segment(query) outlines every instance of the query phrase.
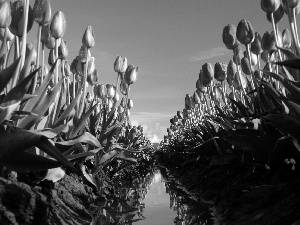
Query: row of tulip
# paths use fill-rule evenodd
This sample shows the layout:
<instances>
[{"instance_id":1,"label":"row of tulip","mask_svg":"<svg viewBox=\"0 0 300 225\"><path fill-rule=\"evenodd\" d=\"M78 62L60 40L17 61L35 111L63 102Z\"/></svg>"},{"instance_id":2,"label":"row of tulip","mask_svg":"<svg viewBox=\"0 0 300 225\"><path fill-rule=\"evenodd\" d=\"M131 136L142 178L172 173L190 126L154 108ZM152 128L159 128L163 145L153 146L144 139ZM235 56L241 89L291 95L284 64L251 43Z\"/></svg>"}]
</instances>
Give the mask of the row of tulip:
<instances>
[{"instance_id":1,"label":"row of tulip","mask_svg":"<svg viewBox=\"0 0 300 225\"><path fill-rule=\"evenodd\" d=\"M117 56L113 66L117 76L116 84L99 84L95 60L91 53L95 43L95 39L92 26L87 27L82 38L82 43L78 55L71 63L67 60L68 54L67 44L63 38L66 31L66 20L63 12L59 11L52 16L50 0L36 0L32 8L28 0L0 1L0 26L1 30L0 69L0 155L1 177L16 171L21 174L43 170L49 171L47 177L39 177L38 180L47 179L58 181L52 177L62 177L65 173L62 166L80 174L87 183L98 188L102 186L100 176L114 162L124 161L122 169L132 163L136 163L141 152L152 147L149 141L144 136L142 127L134 127L130 125L130 110L133 106L133 102L129 97L130 86L137 80L138 67L127 63L127 58L123 56ZM27 43L27 35L35 21L39 27L38 32L37 49L31 43ZM50 70L45 61L46 51L49 51L48 62Z\"/></svg>"},{"instance_id":2,"label":"row of tulip","mask_svg":"<svg viewBox=\"0 0 300 225\"><path fill-rule=\"evenodd\" d=\"M227 48L233 52L233 59L226 63L217 63L213 66L209 63L205 63L200 70L199 77L196 83L196 91L191 95L187 94L185 98L185 106L183 110L178 112L170 121L172 125L167 130L168 134L160 144L160 149L167 152L193 153L201 155L206 154L210 155L210 165L235 163L245 160L241 155L245 151L251 154L255 162L276 170L281 163L291 165L291 170L297 170L300 157L299 151L300 133L300 97L299 74L300 64L299 40L297 30L296 16L300 10L300 1L261 0L261 7L271 24L272 32L267 31L262 35L255 31L249 21L241 20L236 28L232 23L224 27L222 36L223 42ZM278 25L286 13L288 17L290 29L286 29L282 32L278 29ZM244 44L245 52L241 51ZM205 150L212 148L210 153ZM285 146L289 146L287 151Z\"/></svg>"}]
</instances>

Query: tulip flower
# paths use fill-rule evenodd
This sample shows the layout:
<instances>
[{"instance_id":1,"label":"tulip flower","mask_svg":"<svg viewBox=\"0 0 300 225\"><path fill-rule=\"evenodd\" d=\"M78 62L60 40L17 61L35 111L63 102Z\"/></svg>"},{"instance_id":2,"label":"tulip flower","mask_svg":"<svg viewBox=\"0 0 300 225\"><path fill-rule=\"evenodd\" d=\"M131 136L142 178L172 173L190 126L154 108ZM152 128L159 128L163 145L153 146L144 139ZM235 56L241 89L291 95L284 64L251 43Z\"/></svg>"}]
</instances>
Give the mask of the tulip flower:
<instances>
[{"instance_id":1,"label":"tulip flower","mask_svg":"<svg viewBox=\"0 0 300 225\"><path fill-rule=\"evenodd\" d=\"M19 0L21 1L16 1L11 3L11 16L12 18L11 23L9 28L12 33L13 34L19 37L22 37L23 35L24 25L25 19L23 16L24 4L24 0ZM33 25L34 20L33 19L33 15L31 6L29 4L28 18L27 29L27 33L30 31Z\"/></svg>"},{"instance_id":2,"label":"tulip flower","mask_svg":"<svg viewBox=\"0 0 300 225\"><path fill-rule=\"evenodd\" d=\"M276 50L276 40L274 32L268 33L270 32L266 31L263 36L262 39L261 46L263 50L268 52Z\"/></svg>"},{"instance_id":3,"label":"tulip flower","mask_svg":"<svg viewBox=\"0 0 300 225\"><path fill-rule=\"evenodd\" d=\"M2 41L4 40L5 32L6 30L6 35L7 41L11 41L13 40L15 36L11 33L8 27L6 28L0 28L0 40Z\"/></svg>"},{"instance_id":4,"label":"tulip flower","mask_svg":"<svg viewBox=\"0 0 300 225\"><path fill-rule=\"evenodd\" d=\"M227 64L223 62L224 63L217 62L214 67L214 77L216 80L221 82L225 80L226 78L227 68Z\"/></svg>"},{"instance_id":5,"label":"tulip flower","mask_svg":"<svg viewBox=\"0 0 300 225\"><path fill-rule=\"evenodd\" d=\"M284 48L289 48L291 47L292 39L291 33L290 33L289 29L284 29L282 33L282 44Z\"/></svg>"},{"instance_id":6,"label":"tulip flower","mask_svg":"<svg viewBox=\"0 0 300 225\"><path fill-rule=\"evenodd\" d=\"M84 34L82 38L82 45L89 49L90 48L94 46L95 45L94 34L92 26L88 26L86 29Z\"/></svg>"},{"instance_id":7,"label":"tulip flower","mask_svg":"<svg viewBox=\"0 0 300 225\"><path fill-rule=\"evenodd\" d=\"M95 58L93 57L91 57L88 62L87 75L91 75L94 74L95 70L96 70L95 65Z\"/></svg>"},{"instance_id":8,"label":"tulip flower","mask_svg":"<svg viewBox=\"0 0 300 225\"><path fill-rule=\"evenodd\" d=\"M63 69L64 71L65 76L70 77L72 74L70 64L68 61L65 61Z\"/></svg>"},{"instance_id":9,"label":"tulip flower","mask_svg":"<svg viewBox=\"0 0 300 225\"><path fill-rule=\"evenodd\" d=\"M261 6L262 10L266 12L267 13L272 13L276 11L280 5L280 0L261 0Z\"/></svg>"},{"instance_id":10,"label":"tulip flower","mask_svg":"<svg viewBox=\"0 0 300 225\"><path fill-rule=\"evenodd\" d=\"M201 82L199 78L196 83L196 89L199 91L204 93L207 92L207 87L205 87Z\"/></svg>"},{"instance_id":11,"label":"tulip flower","mask_svg":"<svg viewBox=\"0 0 300 225\"><path fill-rule=\"evenodd\" d=\"M5 28L9 26L10 25L12 20L11 13L10 3L6 1L1 4L0 5L0 28Z\"/></svg>"},{"instance_id":12,"label":"tulip flower","mask_svg":"<svg viewBox=\"0 0 300 225\"><path fill-rule=\"evenodd\" d=\"M196 104L200 104L201 102L200 98L197 92L195 92L194 91L193 96L192 98L194 103Z\"/></svg>"},{"instance_id":13,"label":"tulip flower","mask_svg":"<svg viewBox=\"0 0 300 225\"><path fill-rule=\"evenodd\" d=\"M54 38L58 39L63 37L66 30L66 22L65 17L63 12L59 11L57 11L53 16L52 20L50 24L50 29L51 33Z\"/></svg>"},{"instance_id":14,"label":"tulip flower","mask_svg":"<svg viewBox=\"0 0 300 225\"><path fill-rule=\"evenodd\" d=\"M223 30L223 36L222 34L223 40L223 42L228 49L233 50L238 44L236 37L236 29L234 25L230 24L226 25Z\"/></svg>"},{"instance_id":15,"label":"tulip flower","mask_svg":"<svg viewBox=\"0 0 300 225\"><path fill-rule=\"evenodd\" d=\"M251 44L253 42L254 38L254 31L250 22L244 19L240 21L237 27L236 35L239 42L245 45Z\"/></svg>"},{"instance_id":16,"label":"tulip flower","mask_svg":"<svg viewBox=\"0 0 300 225\"><path fill-rule=\"evenodd\" d=\"M123 56L117 56L117 57L114 63L114 71L118 73L125 73L125 72L127 68L127 58Z\"/></svg>"},{"instance_id":17,"label":"tulip flower","mask_svg":"<svg viewBox=\"0 0 300 225\"><path fill-rule=\"evenodd\" d=\"M214 72L211 64L209 63L204 63L206 64L202 65L202 70L200 70L199 77L200 80L203 85L207 87L210 86L211 82L212 81L214 76Z\"/></svg>"},{"instance_id":18,"label":"tulip flower","mask_svg":"<svg viewBox=\"0 0 300 225\"><path fill-rule=\"evenodd\" d=\"M89 85L94 86L98 81L98 74L97 69L94 69L94 72L90 74L88 74L87 79L87 83L88 81Z\"/></svg>"},{"instance_id":19,"label":"tulip flower","mask_svg":"<svg viewBox=\"0 0 300 225\"><path fill-rule=\"evenodd\" d=\"M232 51L234 52L233 56L233 60L236 65L240 65L241 63L241 61L242 55L240 46L239 45Z\"/></svg>"},{"instance_id":20,"label":"tulip flower","mask_svg":"<svg viewBox=\"0 0 300 225\"><path fill-rule=\"evenodd\" d=\"M243 57L241 61L241 67L243 72L247 75L251 75L251 69L250 64L248 58L244 57Z\"/></svg>"},{"instance_id":21,"label":"tulip flower","mask_svg":"<svg viewBox=\"0 0 300 225\"><path fill-rule=\"evenodd\" d=\"M35 3L33 7L33 17L36 22L41 25L44 25L49 23L51 19L51 11L50 0L35 0Z\"/></svg>"},{"instance_id":22,"label":"tulip flower","mask_svg":"<svg viewBox=\"0 0 300 225\"><path fill-rule=\"evenodd\" d=\"M66 43L62 38L60 44L58 48L58 53L59 59L63 60L67 60L66 59L68 55L68 49Z\"/></svg>"},{"instance_id":23,"label":"tulip flower","mask_svg":"<svg viewBox=\"0 0 300 225\"><path fill-rule=\"evenodd\" d=\"M114 85L110 84L108 84L106 85L107 93L107 97L108 99L112 99L114 97L115 93L115 89Z\"/></svg>"},{"instance_id":24,"label":"tulip flower","mask_svg":"<svg viewBox=\"0 0 300 225\"><path fill-rule=\"evenodd\" d=\"M262 49L261 44L262 40L261 35L257 32L255 32L255 36L254 40L251 44L251 52L257 55L261 54L263 50Z\"/></svg>"},{"instance_id":25,"label":"tulip flower","mask_svg":"<svg viewBox=\"0 0 300 225\"><path fill-rule=\"evenodd\" d=\"M90 59L91 55L91 54L88 48L83 45L82 45L79 51L79 55L78 55L80 60L82 63L86 63L86 61Z\"/></svg>"},{"instance_id":26,"label":"tulip flower","mask_svg":"<svg viewBox=\"0 0 300 225\"><path fill-rule=\"evenodd\" d=\"M274 23L276 24L280 22L282 19L284 15L284 10L282 5L280 5L276 11L272 13L267 13L266 16L267 16L267 20L272 23L272 14L273 14Z\"/></svg>"},{"instance_id":27,"label":"tulip flower","mask_svg":"<svg viewBox=\"0 0 300 225\"><path fill-rule=\"evenodd\" d=\"M123 95L127 95L128 93L128 86L124 80L121 80L120 85L120 91Z\"/></svg>"},{"instance_id":28,"label":"tulip flower","mask_svg":"<svg viewBox=\"0 0 300 225\"><path fill-rule=\"evenodd\" d=\"M41 39L40 41L44 44L46 44L48 41L50 37L50 33L49 28L48 26L43 25L41 29ZM55 39L53 38L54 39L54 43L55 43Z\"/></svg>"},{"instance_id":29,"label":"tulip flower","mask_svg":"<svg viewBox=\"0 0 300 225\"><path fill-rule=\"evenodd\" d=\"M138 67L136 67L131 64L127 67L127 68L124 75L124 79L127 84L130 85L136 82L138 73Z\"/></svg>"},{"instance_id":30,"label":"tulip flower","mask_svg":"<svg viewBox=\"0 0 300 225\"><path fill-rule=\"evenodd\" d=\"M234 64L233 60L230 60L228 65L227 68L227 81L230 86L232 86L232 81L237 71L236 69L236 65Z\"/></svg>"},{"instance_id":31,"label":"tulip flower","mask_svg":"<svg viewBox=\"0 0 300 225\"><path fill-rule=\"evenodd\" d=\"M54 49L52 49L49 51L48 62L48 63L50 66L51 67L54 65L55 61Z\"/></svg>"},{"instance_id":32,"label":"tulip flower","mask_svg":"<svg viewBox=\"0 0 300 225\"><path fill-rule=\"evenodd\" d=\"M134 108L133 107L133 101L130 99L128 99L128 101L127 105L128 109Z\"/></svg>"},{"instance_id":33,"label":"tulip flower","mask_svg":"<svg viewBox=\"0 0 300 225\"><path fill-rule=\"evenodd\" d=\"M80 61L79 56L77 56L77 60L76 63L77 61L76 68L76 73L82 76L83 76L84 66L84 64Z\"/></svg>"},{"instance_id":34,"label":"tulip flower","mask_svg":"<svg viewBox=\"0 0 300 225\"><path fill-rule=\"evenodd\" d=\"M290 8L295 8L299 5L300 1L300 0L289 0L287 1Z\"/></svg>"}]
</instances>

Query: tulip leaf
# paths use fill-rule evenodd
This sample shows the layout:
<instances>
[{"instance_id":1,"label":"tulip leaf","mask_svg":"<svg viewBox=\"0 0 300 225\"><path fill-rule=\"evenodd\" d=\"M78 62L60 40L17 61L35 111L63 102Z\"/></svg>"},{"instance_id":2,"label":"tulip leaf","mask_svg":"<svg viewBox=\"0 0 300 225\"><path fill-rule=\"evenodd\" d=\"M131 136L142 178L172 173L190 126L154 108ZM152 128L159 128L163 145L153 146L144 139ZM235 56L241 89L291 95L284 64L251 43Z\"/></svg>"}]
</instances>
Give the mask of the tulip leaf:
<instances>
[{"instance_id":1,"label":"tulip leaf","mask_svg":"<svg viewBox=\"0 0 300 225\"><path fill-rule=\"evenodd\" d=\"M280 62L276 62L276 64L283 66L292 67L290 68L300 69L300 58L295 58L297 59L292 59Z\"/></svg>"},{"instance_id":2,"label":"tulip leaf","mask_svg":"<svg viewBox=\"0 0 300 225\"><path fill-rule=\"evenodd\" d=\"M2 92L9 82L13 76L13 75L18 68L19 68L20 64L20 58L19 58L12 64L8 67L4 69L0 72L0 93Z\"/></svg>"},{"instance_id":3,"label":"tulip leaf","mask_svg":"<svg viewBox=\"0 0 300 225\"><path fill-rule=\"evenodd\" d=\"M38 71L40 69L37 69L25 78L18 84L12 89L7 94L2 101L1 105L0 106L3 107L13 104L21 100L28 90L31 84L31 81L32 79Z\"/></svg>"},{"instance_id":4,"label":"tulip leaf","mask_svg":"<svg viewBox=\"0 0 300 225\"><path fill-rule=\"evenodd\" d=\"M82 90L81 92L79 92L75 98L74 98L70 104L57 120L55 121L53 126L55 127L56 126L61 124L69 115L73 109L80 98L82 94Z\"/></svg>"},{"instance_id":5,"label":"tulip leaf","mask_svg":"<svg viewBox=\"0 0 300 225\"><path fill-rule=\"evenodd\" d=\"M57 167L63 165L62 163L55 160L54 160L30 153L26 152L20 152L17 154L8 156L0 160L4 165L5 166L10 169L17 172L28 172L44 170Z\"/></svg>"},{"instance_id":6,"label":"tulip leaf","mask_svg":"<svg viewBox=\"0 0 300 225\"><path fill-rule=\"evenodd\" d=\"M80 119L78 121L73 128L70 134L70 138L74 138L83 127L85 124L90 115L92 114L94 110L97 106L97 104L95 104L95 105L91 107L88 111L81 115Z\"/></svg>"},{"instance_id":7,"label":"tulip leaf","mask_svg":"<svg viewBox=\"0 0 300 225\"><path fill-rule=\"evenodd\" d=\"M1 124L6 120L8 120L13 112L17 109L21 102L22 101L19 101L15 103L8 106L4 107L1 113L0 114L0 124Z\"/></svg>"},{"instance_id":8,"label":"tulip leaf","mask_svg":"<svg viewBox=\"0 0 300 225\"><path fill-rule=\"evenodd\" d=\"M286 57L288 60L296 59L300 59L300 57L298 56L289 49L283 48L279 46L276 47L278 48L282 51L280 52L283 53Z\"/></svg>"},{"instance_id":9,"label":"tulip leaf","mask_svg":"<svg viewBox=\"0 0 300 225\"><path fill-rule=\"evenodd\" d=\"M73 138L73 139L67 141L61 142L57 142L57 144L64 145L73 145L77 143L86 143L97 147L101 147L101 146L98 140L91 134L87 132L84 132L83 134Z\"/></svg>"}]
</instances>

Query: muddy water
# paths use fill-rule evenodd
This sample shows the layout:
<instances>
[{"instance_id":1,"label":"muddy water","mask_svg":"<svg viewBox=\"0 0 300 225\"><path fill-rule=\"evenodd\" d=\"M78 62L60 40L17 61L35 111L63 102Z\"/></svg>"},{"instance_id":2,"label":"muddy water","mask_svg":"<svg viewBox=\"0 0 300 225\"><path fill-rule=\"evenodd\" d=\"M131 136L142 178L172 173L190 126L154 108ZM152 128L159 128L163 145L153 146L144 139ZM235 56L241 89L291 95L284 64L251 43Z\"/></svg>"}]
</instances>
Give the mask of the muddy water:
<instances>
[{"instance_id":1,"label":"muddy water","mask_svg":"<svg viewBox=\"0 0 300 225\"><path fill-rule=\"evenodd\" d=\"M174 225L174 220L177 216L177 212L170 207L170 197L168 193L166 193L166 187L159 172L157 172L154 176L150 185L148 186L148 190L146 195L142 202L146 205L142 213L145 218L144 220L140 220L132 224L139 225Z\"/></svg>"}]
</instances>

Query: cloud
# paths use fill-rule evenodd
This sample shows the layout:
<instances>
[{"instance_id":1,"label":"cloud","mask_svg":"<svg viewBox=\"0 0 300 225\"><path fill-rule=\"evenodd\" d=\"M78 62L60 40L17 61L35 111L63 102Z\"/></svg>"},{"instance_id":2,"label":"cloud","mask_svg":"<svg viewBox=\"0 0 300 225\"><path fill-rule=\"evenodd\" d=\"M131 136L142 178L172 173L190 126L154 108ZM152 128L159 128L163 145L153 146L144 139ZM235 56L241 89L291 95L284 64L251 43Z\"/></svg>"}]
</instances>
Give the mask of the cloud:
<instances>
[{"instance_id":1,"label":"cloud","mask_svg":"<svg viewBox=\"0 0 300 225\"><path fill-rule=\"evenodd\" d=\"M150 143L157 143L161 142L162 139L159 139L157 135L153 135L153 137L148 139L152 142Z\"/></svg>"},{"instance_id":2,"label":"cloud","mask_svg":"<svg viewBox=\"0 0 300 225\"><path fill-rule=\"evenodd\" d=\"M197 55L189 57L189 61L195 62L196 61L200 61L209 59L224 55L226 54L227 50L226 48L222 47L217 47L212 49L204 51L200 51Z\"/></svg>"}]
</instances>

